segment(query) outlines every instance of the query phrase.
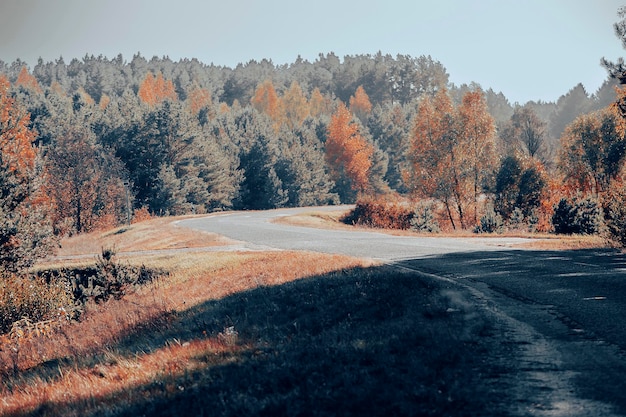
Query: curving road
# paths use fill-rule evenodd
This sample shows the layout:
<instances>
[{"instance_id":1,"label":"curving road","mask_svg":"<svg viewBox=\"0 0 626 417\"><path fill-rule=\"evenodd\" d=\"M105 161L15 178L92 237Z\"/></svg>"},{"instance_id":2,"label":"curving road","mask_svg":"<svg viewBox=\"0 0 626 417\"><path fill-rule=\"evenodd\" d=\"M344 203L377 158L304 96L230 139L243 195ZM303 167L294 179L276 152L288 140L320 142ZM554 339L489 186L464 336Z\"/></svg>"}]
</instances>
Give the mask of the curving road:
<instances>
[{"instance_id":1,"label":"curving road","mask_svg":"<svg viewBox=\"0 0 626 417\"><path fill-rule=\"evenodd\" d=\"M513 344L515 357L500 358L511 371L500 376L499 384L509 387L518 403L514 415L544 415L591 416L626 415L626 256L621 252L609 249L554 251L521 249L514 246L526 240L518 238L461 238L397 237L382 233L363 231L327 230L272 223L276 218L313 210L304 208L254 212L239 212L180 221L180 225L223 235L236 240L235 249L260 250L303 250L343 254L374 259L393 264L445 282L468 292L478 304L498 315L502 331L500 344ZM336 206L314 210L337 210Z\"/></svg>"},{"instance_id":2,"label":"curving road","mask_svg":"<svg viewBox=\"0 0 626 417\"><path fill-rule=\"evenodd\" d=\"M471 239L449 238L401 237L372 231L354 231L322 229L289 225L273 222L278 218L306 212L337 211L337 206L324 207L284 209L265 211L235 212L180 221L178 225L222 235L240 242L234 247L252 250L303 250L346 255L383 261L393 261L465 251L485 251L498 250L527 241L527 239L515 238L475 238Z\"/></svg>"}]
</instances>

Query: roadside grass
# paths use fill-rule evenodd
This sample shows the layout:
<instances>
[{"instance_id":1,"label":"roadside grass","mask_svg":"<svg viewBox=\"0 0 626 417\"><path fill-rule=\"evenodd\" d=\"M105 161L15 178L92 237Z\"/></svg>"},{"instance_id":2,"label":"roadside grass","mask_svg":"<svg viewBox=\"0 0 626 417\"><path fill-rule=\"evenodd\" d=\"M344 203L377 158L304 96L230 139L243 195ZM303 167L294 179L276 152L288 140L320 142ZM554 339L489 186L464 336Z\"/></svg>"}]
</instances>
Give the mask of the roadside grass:
<instances>
[{"instance_id":1,"label":"roadside grass","mask_svg":"<svg viewBox=\"0 0 626 417\"><path fill-rule=\"evenodd\" d=\"M485 238L494 237L499 238L506 237L531 239L531 241L519 244L516 246L542 250L568 250L602 248L611 246L605 237L598 235L558 235L547 233L534 233L519 231L507 231L503 233L486 234L486 233L477 234L469 230L459 230L451 232L429 233L424 233L407 230L389 229L372 229L378 231L384 230L384 232L395 236L419 236L436 238L441 237ZM335 211L316 211L304 212L296 215L280 217L275 220L277 222L297 226L321 228L340 230L371 229L367 226L357 225L347 225L341 221L348 211L344 209Z\"/></svg>"},{"instance_id":2,"label":"roadside grass","mask_svg":"<svg viewBox=\"0 0 626 417\"><path fill-rule=\"evenodd\" d=\"M489 415L502 414L495 404L505 404L501 395L494 400L488 376L499 373L489 362L489 336L498 329L491 317L454 288L396 268L343 256L288 251L282 252L223 252L144 255L128 258L124 262L166 270L169 274L129 292L123 298L89 304L81 320L63 326L46 336L21 341L17 359L8 348L0 352L0 415L25 416L168 415ZM91 236L100 248L108 235Z\"/></svg>"},{"instance_id":3,"label":"roadside grass","mask_svg":"<svg viewBox=\"0 0 626 417\"><path fill-rule=\"evenodd\" d=\"M177 226L176 221L187 217L172 218L164 217L162 218L155 218L131 225L123 226L110 230L73 236L62 240L61 245L57 253L58 258L79 255L95 255L101 253L102 248L114 248L117 252L136 251L144 251L170 249L192 248L224 245L228 240L218 235L194 230L188 228Z\"/></svg>"}]
</instances>

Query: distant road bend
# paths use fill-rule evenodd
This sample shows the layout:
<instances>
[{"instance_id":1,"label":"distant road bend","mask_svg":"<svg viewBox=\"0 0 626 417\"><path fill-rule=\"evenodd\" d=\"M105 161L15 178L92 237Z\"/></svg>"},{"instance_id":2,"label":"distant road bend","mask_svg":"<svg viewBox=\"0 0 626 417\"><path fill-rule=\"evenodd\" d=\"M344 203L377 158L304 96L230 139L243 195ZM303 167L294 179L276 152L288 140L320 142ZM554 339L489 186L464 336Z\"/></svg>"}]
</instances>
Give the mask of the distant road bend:
<instances>
[{"instance_id":1,"label":"distant road bend","mask_svg":"<svg viewBox=\"0 0 626 417\"><path fill-rule=\"evenodd\" d=\"M252 250L303 250L346 255L377 260L411 270L465 290L479 304L500 316L507 340L501 343L512 343L518 346L514 360L517 371L514 375L502 375L503 383L515 391L514 396L519 398L518 410L512 415L595 416L626 415L626 256L620 251L609 249L554 251L522 249L515 246L528 240L519 238L446 238L393 236L373 231L330 230L295 226L272 222L276 218L310 211L337 210L337 207L330 207L230 213L180 221L181 226L219 234L240 242L241 247Z\"/></svg>"},{"instance_id":2,"label":"distant road bend","mask_svg":"<svg viewBox=\"0 0 626 417\"><path fill-rule=\"evenodd\" d=\"M241 242L247 249L270 249L315 251L325 253L340 254L389 262L425 256L439 255L463 251L490 250L497 250L528 240L517 238L489 238L483 239L404 237L393 236L375 231L354 231L322 229L290 225L272 222L278 218L306 212L337 211L337 206L288 209L264 211L235 212L219 215L180 221L179 224L193 229L216 233Z\"/></svg>"}]
</instances>

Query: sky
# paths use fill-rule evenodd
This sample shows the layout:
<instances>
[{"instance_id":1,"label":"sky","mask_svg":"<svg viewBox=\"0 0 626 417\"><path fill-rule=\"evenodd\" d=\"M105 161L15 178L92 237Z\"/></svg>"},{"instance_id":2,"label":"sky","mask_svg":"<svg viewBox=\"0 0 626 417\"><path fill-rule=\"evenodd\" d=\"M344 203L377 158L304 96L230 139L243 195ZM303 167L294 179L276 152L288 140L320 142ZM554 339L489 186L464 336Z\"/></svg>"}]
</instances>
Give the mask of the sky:
<instances>
[{"instance_id":1,"label":"sky","mask_svg":"<svg viewBox=\"0 0 626 417\"><path fill-rule=\"evenodd\" d=\"M63 58L66 63L90 55L113 58L120 54L129 62L137 52L146 58L169 56L173 61L195 58L204 63L231 67L254 60L270 59L276 65L293 63L299 56L313 63L320 54L334 53L339 56L382 53L391 55L430 56L446 68L452 82L457 85L475 82L488 89L503 93L511 103L524 103L530 100L554 101L581 82L592 95L608 77L599 61L603 57L613 60L626 55L612 25L618 21L617 11L626 0L313 0L306 2L288 0L0 0L0 60L10 63L19 58L32 68L40 57L46 62Z\"/></svg>"}]
</instances>

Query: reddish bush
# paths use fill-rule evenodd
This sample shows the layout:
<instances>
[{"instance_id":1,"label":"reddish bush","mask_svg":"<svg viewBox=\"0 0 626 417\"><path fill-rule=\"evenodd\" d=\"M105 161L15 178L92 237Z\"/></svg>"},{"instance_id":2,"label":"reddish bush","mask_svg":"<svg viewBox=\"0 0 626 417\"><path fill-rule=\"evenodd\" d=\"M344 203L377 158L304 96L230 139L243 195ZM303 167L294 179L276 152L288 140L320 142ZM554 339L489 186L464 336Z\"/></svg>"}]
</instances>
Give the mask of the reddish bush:
<instances>
[{"instance_id":1,"label":"reddish bush","mask_svg":"<svg viewBox=\"0 0 626 417\"><path fill-rule=\"evenodd\" d=\"M138 223L143 221L152 219L153 217L148 208L144 206L142 207L134 210L133 216L132 219L132 223Z\"/></svg>"},{"instance_id":2,"label":"reddish bush","mask_svg":"<svg viewBox=\"0 0 626 417\"><path fill-rule=\"evenodd\" d=\"M357 202L356 206L343 220L344 223L354 225L361 225L378 228L397 229L406 230L411 228L411 221L414 216L414 211L408 207L398 203L394 203L378 200L361 200Z\"/></svg>"}]
</instances>

